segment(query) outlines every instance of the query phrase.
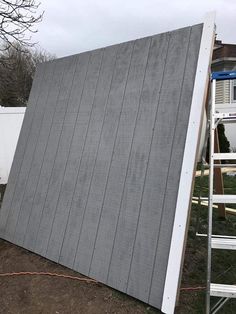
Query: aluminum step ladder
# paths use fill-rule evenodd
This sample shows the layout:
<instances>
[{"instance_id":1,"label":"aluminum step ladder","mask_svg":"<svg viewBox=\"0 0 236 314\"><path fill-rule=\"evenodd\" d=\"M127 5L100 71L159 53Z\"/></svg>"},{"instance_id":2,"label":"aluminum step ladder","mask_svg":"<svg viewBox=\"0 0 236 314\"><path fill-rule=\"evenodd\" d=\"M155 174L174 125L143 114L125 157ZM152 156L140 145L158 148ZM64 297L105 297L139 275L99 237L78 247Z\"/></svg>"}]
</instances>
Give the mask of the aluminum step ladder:
<instances>
[{"instance_id":1,"label":"aluminum step ladder","mask_svg":"<svg viewBox=\"0 0 236 314\"><path fill-rule=\"evenodd\" d=\"M236 153L214 153L215 129L219 123L236 123L236 103L235 106L235 112L221 112L217 110L216 97L216 82L222 80L231 80L236 79L236 71L232 71L230 72L213 72L211 75L211 96L212 100L210 110L210 123L209 138L210 142L209 149L209 188L208 205L209 209L208 216L208 247L207 270L207 284L206 307L206 314L216 314L222 306L231 298L236 298L236 285L220 284L212 283L211 280L212 253L212 249L229 250L236 250L236 237L223 236L212 235L213 211L213 204L225 203L226 204L231 203L236 203L236 195L220 195L214 194L214 168L220 166L214 162L217 160L231 160L229 161L235 160L236 164ZM211 297L220 297L220 299L211 309Z\"/></svg>"}]
</instances>

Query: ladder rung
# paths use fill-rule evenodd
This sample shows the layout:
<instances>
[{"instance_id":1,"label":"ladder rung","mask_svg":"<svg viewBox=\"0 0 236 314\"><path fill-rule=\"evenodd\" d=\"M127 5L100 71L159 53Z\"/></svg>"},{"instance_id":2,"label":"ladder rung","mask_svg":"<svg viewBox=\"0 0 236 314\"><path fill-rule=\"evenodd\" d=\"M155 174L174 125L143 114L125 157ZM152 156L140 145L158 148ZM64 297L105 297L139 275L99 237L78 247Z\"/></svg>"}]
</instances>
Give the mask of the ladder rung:
<instances>
[{"instance_id":1,"label":"ladder rung","mask_svg":"<svg viewBox=\"0 0 236 314\"><path fill-rule=\"evenodd\" d=\"M223 238L227 239L225 238L235 239L236 241L236 236L230 236L217 234L213 234L212 237ZM208 234L204 233L196 233L197 236L202 237L208 237Z\"/></svg>"},{"instance_id":2,"label":"ladder rung","mask_svg":"<svg viewBox=\"0 0 236 314\"><path fill-rule=\"evenodd\" d=\"M212 283L210 286L210 295L212 296L219 297L223 297L236 298L236 285L217 284L216 284Z\"/></svg>"},{"instance_id":3,"label":"ladder rung","mask_svg":"<svg viewBox=\"0 0 236 314\"><path fill-rule=\"evenodd\" d=\"M208 197L199 197L201 198L196 197L196 200L200 199L202 201L208 201Z\"/></svg>"},{"instance_id":4,"label":"ladder rung","mask_svg":"<svg viewBox=\"0 0 236 314\"><path fill-rule=\"evenodd\" d=\"M223 124L232 124L236 123L236 118L227 118L229 119L226 118L222 120L218 123Z\"/></svg>"},{"instance_id":5,"label":"ladder rung","mask_svg":"<svg viewBox=\"0 0 236 314\"><path fill-rule=\"evenodd\" d=\"M236 203L236 195L231 195L227 194L229 195L221 194L214 194L213 196L212 194L212 199L214 203L225 203L227 204L232 203Z\"/></svg>"},{"instance_id":6,"label":"ladder rung","mask_svg":"<svg viewBox=\"0 0 236 314\"><path fill-rule=\"evenodd\" d=\"M216 160L232 160L236 159L236 153L214 153L213 155L213 159Z\"/></svg>"},{"instance_id":7,"label":"ladder rung","mask_svg":"<svg viewBox=\"0 0 236 314\"><path fill-rule=\"evenodd\" d=\"M232 250L236 250L236 239L234 238L222 238L224 237L219 238L215 237L217 238L212 237L212 248L217 249L223 249Z\"/></svg>"}]
</instances>

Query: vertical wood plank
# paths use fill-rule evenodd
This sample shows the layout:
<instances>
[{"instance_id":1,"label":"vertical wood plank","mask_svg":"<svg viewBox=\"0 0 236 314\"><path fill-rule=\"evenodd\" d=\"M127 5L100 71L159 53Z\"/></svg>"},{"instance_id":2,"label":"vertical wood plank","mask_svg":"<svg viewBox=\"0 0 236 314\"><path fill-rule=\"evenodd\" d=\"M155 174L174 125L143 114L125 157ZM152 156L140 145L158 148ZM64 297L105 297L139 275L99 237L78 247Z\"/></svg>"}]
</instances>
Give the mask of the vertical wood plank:
<instances>
[{"instance_id":1,"label":"vertical wood plank","mask_svg":"<svg viewBox=\"0 0 236 314\"><path fill-rule=\"evenodd\" d=\"M48 116L50 113L48 109L49 105L45 110L44 120L43 121L42 126L36 146L33 159L31 166L29 165L30 169L29 178L27 184L26 189L22 191L23 197L20 213L17 224L14 236L15 240L14 240L18 245L23 243L25 234L32 205L34 195L40 173L41 165L43 161L43 157L46 149L47 143L46 141L41 141L42 137L43 139L51 126L49 123ZM67 108L67 99L70 92L71 86L73 82L73 76L75 69L76 61L76 57L72 57L68 58L68 64L66 67L66 72L64 81L66 82L66 87L62 85L61 89L64 93L63 98L58 100ZM64 153L63 149L60 149L64 142L63 136L61 134L60 138L62 145L59 140L59 146L56 157L60 159L64 157L63 153ZM56 189L60 183L56 182L50 186L49 182L49 189L52 188ZM54 169L54 173L52 175L56 172L56 174L60 175L60 168L63 165L60 165L59 169ZM55 159L55 168L57 167L58 161L59 160ZM69 130L66 130L66 136L69 136ZM54 198L56 198L56 191L54 191ZM54 122L57 118L55 114ZM61 123L64 125L64 122ZM50 191L47 192L50 193Z\"/></svg>"},{"instance_id":2,"label":"vertical wood plank","mask_svg":"<svg viewBox=\"0 0 236 314\"><path fill-rule=\"evenodd\" d=\"M81 104L75 128L75 131L71 147L70 154L64 179L65 183L64 184L66 191L68 191L68 195L65 199L67 202L67 216L64 223L62 237L60 237L55 255L58 260L59 257L59 262L67 266L73 267L74 255L70 252L76 249L76 238L73 237L77 230L76 227L76 218L80 211L80 206L72 208L74 198L78 196L75 191L76 189L77 179L81 164L82 157L84 150L89 128L90 121L93 113L93 107L97 105L95 99L96 91L99 86L99 80L98 80L101 70L104 51L100 51L99 59L100 61L99 68L97 68L97 62L98 55L94 52L92 56L85 83L82 96ZM63 211L60 220L64 217ZM61 200L61 207L63 204L64 200ZM68 188L71 185L71 186L70 192ZM73 186L70 184L73 183Z\"/></svg>"},{"instance_id":3,"label":"vertical wood plank","mask_svg":"<svg viewBox=\"0 0 236 314\"><path fill-rule=\"evenodd\" d=\"M32 125L30 130L30 134L25 148L23 160L21 165L19 174L17 180L11 204L9 207L9 212L5 235L8 240L12 241L14 237L14 233L18 218L23 195L22 191L24 191L25 185L26 187L29 171L29 167L31 164L33 155L32 153L35 149L39 133L41 128L44 115L45 104L47 99L48 91L50 87L50 82L53 74L54 62L48 63L49 70L45 72L45 75L43 81L42 86L40 90L37 106Z\"/></svg>"},{"instance_id":4,"label":"vertical wood plank","mask_svg":"<svg viewBox=\"0 0 236 314\"><path fill-rule=\"evenodd\" d=\"M90 71L89 64L91 54L89 53L79 55L79 60L77 69L75 75L74 84L72 88L70 100L68 109L70 113L75 115L75 117L78 115L77 121L82 120L82 126L86 122L85 117L89 116L90 109L91 109L89 105L84 108L82 98L85 86L93 85L93 80L91 83L90 80L86 81L87 72ZM78 163L80 150L82 143L84 132L83 128L78 128L75 120L72 140L71 144L71 148L67 164L67 170L65 174L65 179L64 188L61 195L67 198L63 198L65 206L66 208L67 204L66 201L72 192L73 191L76 177L75 176L77 165ZM38 220L38 212L35 212L32 216ZM92 65L94 56L92 58ZM88 102L90 100L87 98ZM65 209L63 206L63 210Z\"/></svg>"},{"instance_id":5,"label":"vertical wood plank","mask_svg":"<svg viewBox=\"0 0 236 314\"><path fill-rule=\"evenodd\" d=\"M137 138L131 154L131 158L121 206L119 218L110 269L109 279L109 283L122 290L126 290L129 278L130 264L133 259L133 249L137 235L136 231L140 216L140 206L142 206L144 189L151 193L155 189L155 193L149 194L148 203L145 204L145 216L148 216L148 206L152 211L155 207L156 211L151 214L154 222L154 217L162 212L162 198L164 197L166 176L171 148L170 144L173 136L174 130L172 126L175 122L179 99L189 38L190 28L184 30L170 33L168 52L166 57L166 61L158 106L154 115L155 119L154 124L149 132L148 141L140 148L140 134ZM139 259L146 258L145 253L140 249L134 261L139 264ZM156 232L153 230L158 230L158 225L152 226L149 232ZM145 279L144 268L143 272L139 275L140 281ZM118 269L121 269L121 273L117 277ZM143 300L144 289L141 292ZM141 128L146 127L141 124ZM139 276L135 274L135 279ZM141 260L140 264L144 265ZM150 282L150 276L148 281Z\"/></svg>"},{"instance_id":6,"label":"vertical wood plank","mask_svg":"<svg viewBox=\"0 0 236 314\"><path fill-rule=\"evenodd\" d=\"M117 217L126 174L130 151L132 144L137 117L140 107L140 96L143 85L151 38L145 38L135 42L130 68L125 94L123 106L116 140L113 152L113 156L110 168L109 176L107 178L106 186L104 190L103 199L99 205L100 209L100 213L98 213L97 225L93 226L93 233L90 234L90 242L88 248L90 248L88 260L91 260L91 266L89 275L96 278L101 281L105 282L107 278L107 271L109 266L110 256L110 252L112 247ZM88 202L88 209L92 206Z\"/></svg>"},{"instance_id":7,"label":"vertical wood plank","mask_svg":"<svg viewBox=\"0 0 236 314\"><path fill-rule=\"evenodd\" d=\"M1 207L0 214L0 236L4 238L4 233L7 219L13 196L14 192L21 166L24 157L25 147L26 147L33 121L35 112L36 112L37 104L39 97L40 91L44 77L45 65L42 65L37 68L35 75L29 99L29 104L26 111L23 124L21 130L18 141L18 145L17 145L13 161L10 172L6 190L4 195L4 199Z\"/></svg>"},{"instance_id":8,"label":"vertical wood plank","mask_svg":"<svg viewBox=\"0 0 236 314\"><path fill-rule=\"evenodd\" d=\"M217 166L214 170L215 180L214 185L216 194L224 194L224 184L222 172L221 168L217 168ZM226 218L226 213L225 204L218 204L218 214L219 218L227 219ZM218 133L218 129L215 130L215 135L214 152L216 153L220 153L219 138ZM219 160L215 160L214 163L217 164L221 164L221 161Z\"/></svg>"},{"instance_id":9,"label":"vertical wood plank","mask_svg":"<svg viewBox=\"0 0 236 314\"><path fill-rule=\"evenodd\" d=\"M47 245L50 234L50 230L52 222L54 215L55 208L51 208L52 201L53 197L54 199L55 187L57 188L57 183L52 181L54 179L52 175L50 175L49 183L49 187L46 198L41 218L40 227L38 232L36 248L36 252L43 255L46 255ZM96 57L94 63L93 80L94 83L91 90L92 96L95 92L98 77L100 72L100 66L103 54L102 51L98 51L95 53ZM55 135L52 134L52 144L50 147L50 151L55 142L55 138L56 134L60 133L61 129L61 125L55 122L55 129L52 128L52 132L55 130ZM65 86L68 86L68 80L69 79L65 78ZM62 104L63 112L65 109L64 100L63 99ZM54 176L57 177L57 173L55 173ZM58 111L60 119L60 110L59 113ZM59 126L60 130L57 130ZM51 158L55 160L55 157ZM55 164L53 163L52 168ZM60 171L60 169L57 170Z\"/></svg>"},{"instance_id":10,"label":"vertical wood plank","mask_svg":"<svg viewBox=\"0 0 236 314\"><path fill-rule=\"evenodd\" d=\"M78 196L83 199L81 203L81 208L80 225L77 243L77 251L73 268L78 269L83 273L87 274L89 265L84 265L84 256L87 252L84 246L84 235L86 234L86 230L89 231L97 217L96 212L90 211L90 206L87 206L88 201L91 192L94 200L97 204L102 200L102 195L110 165L113 148L122 108L123 98L130 64L130 60L133 48L133 43L126 43L128 44L123 44L118 47L117 58L111 88L109 95L106 113L100 139L99 147L96 156L96 160L93 171L91 180L88 184L86 193L81 194L80 189ZM83 179L79 176L78 182L80 187L83 183ZM93 216L92 221L87 220L87 218L91 213ZM95 209L99 211L99 206Z\"/></svg>"},{"instance_id":11,"label":"vertical wood plank","mask_svg":"<svg viewBox=\"0 0 236 314\"><path fill-rule=\"evenodd\" d=\"M38 143L39 155L34 158L36 158L35 162L39 161L40 164L38 165L39 169L37 167L37 175L35 183L31 187L32 189L30 193L32 198L30 201L29 208L31 208L29 216L26 230L24 238L24 246L30 250L34 250L36 238L41 216L43 204L47 190L47 182L48 176L47 170L44 165L45 163L49 165L52 160L46 158L46 152L48 148L48 143L51 131L52 123L55 113L62 80L63 75L65 67L65 63L64 59L60 59L55 62L55 68L53 74L53 76L50 81L49 86L50 87L48 97L46 103L47 108L45 113L45 117L43 122L43 126ZM56 136L55 139L56 142Z\"/></svg>"},{"instance_id":12,"label":"vertical wood plank","mask_svg":"<svg viewBox=\"0 0 236 314\"><path fill-rule=\"evenodd\" d=\"M92 171L95 160L95 157L100 135L105 113L106 105L111 83L113 70L116 58L116 46L104 50L103 61L101 67L99 79L97 85L96 93L94 97L94 101L90 121L88 121L88 131L81 161L80 168L83 169L84 173L83 177L87 179L91 176ZM65 177L69 175L66 168L65 175L61 190L61 193L55 218L52 229L51 236L49 243L47 256L51 259L57 261L59 258L61 248L67 224L71 201L72 201L73 189L71 191L68 196L68 190L66 194L63 192L66 188L65 184ZM84 185L85 181L83 181Z\"/></svg>"},{"instance_id":13,"label":"vertical wood plank","mask_svg":"<svg viewBox=\"0 0 236 314\"><path fill-rule=\"evenodd\" d=\"M184 76L182 80L182 85L180 89L180 96L173 137L172 138L170 157L167 176L166 177L166 188L164 194L163 206L156 246L155 247L156 253L153 268L152 281L150 289L148 302L157 306L161 306L167 265L174 218L177 198L179 180L182 163L189 117L195 75L202 29L202 25L200 25L191 29L188 48L184 70Z\"/></svg>"}]
</instances>

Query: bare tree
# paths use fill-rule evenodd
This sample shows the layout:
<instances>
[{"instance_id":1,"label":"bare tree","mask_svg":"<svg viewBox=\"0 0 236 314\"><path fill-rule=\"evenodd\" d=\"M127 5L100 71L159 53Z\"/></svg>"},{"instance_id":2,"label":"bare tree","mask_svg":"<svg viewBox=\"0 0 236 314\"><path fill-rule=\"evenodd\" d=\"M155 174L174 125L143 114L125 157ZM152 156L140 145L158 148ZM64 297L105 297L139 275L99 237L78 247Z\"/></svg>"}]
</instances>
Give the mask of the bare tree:
<instances>
[{"instance_id":1,"label":"bare tree","mask_svg":"<svg viewBox=\"0 0 236 314\"><path fill-rule=\"evenodd\" d=\"M42 19L43 13L37 15L37 10L40 4L35 0L0 0L0 39L4 44L0 50L7 49L12 46L15 48L22 48L29 47L35 45L30 42L31 38L30 33L38 32L34 27L36 23L40 22ZM15 43L19 43L21 45L16 46Z\"/></svg>"},{"instance_id":2,"label":"bare tree","mask_svg":"<svg viewBox=\"0 0 236 314\"><path fill-rule=\"evenodd\" d=\"M3 51L0 55L0 106L26 106L28 99L34 75L36 67L39 63L52 60L56 57L44 51L30 48L24 48L24 50L16 43L14 43L14 47L11 47L7 50Z\"/></svg>"}]
</instances>

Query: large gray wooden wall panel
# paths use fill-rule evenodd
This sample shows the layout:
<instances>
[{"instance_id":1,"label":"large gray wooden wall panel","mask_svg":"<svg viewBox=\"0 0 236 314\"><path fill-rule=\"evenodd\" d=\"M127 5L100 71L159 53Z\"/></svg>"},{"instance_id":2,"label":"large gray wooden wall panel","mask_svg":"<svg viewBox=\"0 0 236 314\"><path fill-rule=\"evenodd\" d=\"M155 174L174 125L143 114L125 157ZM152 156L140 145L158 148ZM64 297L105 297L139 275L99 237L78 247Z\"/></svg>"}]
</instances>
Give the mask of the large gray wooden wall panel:
<instances>
[{"instance_id":1,"label":"large gray wooden wall panel","mask_svg":"<svg viewBox=\"0 0 236 314\"><path fill-rule=\"evenodd\" d=\"M34 156L34 163L32 169L33 172L34 166L37 173L34 178L34 184L28 187L27 193L30 193L31 196L28 201L28 205L30 210L30 214L28 218L26 229L23 241L24 241L24 246L32 250L36 249L35 248L35 243L39 224L44 202L44 198L47 192L47 186L48 176L51 170L51 166L54 161L47 157L48 152L50 149L49 144L49 140L52 128L53 121L55 114L56 108L58 104L58 98L60 91L64 68L65 60L61 59L56 65L54 71L54 75L49 84L50 88L47 99L46 104L46 108L45 112L44 119L38 141L38 150ZM45 164L48 164L48 169L45 169ZM57 139L55 136L55 143Z\"/></svg>"},{"instance_id":2,"label":"large gray wooden wall panel","mask_svg":"<svg viewBox=\"0 0 236 314\"><path fill-rule=\"evenodd\" d=\"M166 181L161 220L159 224L158 240L155 244L155 250L156 252L152 275L152 284L149 291L149 303L158 307L162 301L162 297L165 281L165 277L168 260L168 254L170 246L166 244L171 242L172 231L174 220L173 210L176 206L178 188L181 168L182 164L183 152L185 144L186 132L188 125L188 119L190 111L189 100L192 99L192 92L194 84L195 70L197 65L198 49L200 45L200 40L199 33L201 29L201 26L194 28L190 31L183 76L180 96L178 102L178 108L174 125L174 130L171 145L171 150ZM156 224L151 227L156 228L157 224ZM153 166L156 164L154 160Z\"/></svg>"},{"instance_id":3,"label":"large gray wooden wall panel","mask_svg":"<svg viewBox=\"0 0 236 314\"><path fill-rule=\"evenodd\" d=\"M126 94L125 94L123 111L121 116L117 138L114 148L113 159L111 163L109 175L106 184L106 192L103 197L103 203L96 232L96 238L94 244L94 251L90 263L90 276L94 276L100 280L106 283L108 272L111 252L114 238L115 228L121 196L123 189L129 157L130 151L132 144L136 121L138 114L141 109L140 96L146 70L148 57L150 54L151 37L150 38L137 42L134 48L133 57L133 64L131 64L129 79L130 79L127 83Z\"/></svg>"},{"instance_id":4,"label":"large gray wooden wall panel","mask_svg":"<svg viewBox=\"0 0 236 314\"><path fill-rule=\"evenodd\" d=\"M88 274L93 254L97 230L100 223L100 218L109 179L109 178L116 179L116 186L113 193L117 193L119 188L119 182L122 181L123 173L123 168L127 167L126 165L128 158L126 151L129 147L133 130L138 103L139 94L138 93L141 87L145 67L148 53L150 39L138 40L133 45L131 58L125 69L126 81L123 81L124 90L122 90L123 98L119 97L122 101L122 107L114 106L115 110L111 119L108 115L108 125L104 124L104 133L108 127L107 135L111 144L107 145L108 138L101 142L99 149L90 190L89 198L88 198L85 210L84 221L77 253L77 258L79 262L78 269L83 269L84 273ZM106 158L110 158L110 163L108 169L104 163L104 171L101 172L101 163L103 162L105 152ZM110 130L112 122L114 131L112 135ZM116 119L117 127L113 121L114 117ZM106 152L106 146L110 150ZM100 181L100 188L97 187Z\"/></svg>"},{"instance_id":5,"label":"large gray wooden wall panel","mask_svg":"<svg viewBox=\"0 0 236 314\"><path fill-rule=\"evenodd\" d=\"M10 240L14 240L14 235L15 229L17 222L18 216L20 212L20 207L22 200L24 188L27 183L28 175L30 170L30 166L34 153L36 147L37 139L45 112L45 106L48 92L50 88L50 83L53 76L53 69L55 62L48 65L48 71L46 71L39 93L38 101L36 105L36 110L30 131L30 135L28 139L27 144L24 151L23 159L17 179L10 206L9 205L9 210L7 222L5 228L5 233L6 237Z\"/></svg>"},{"instance_id":6,"label":"large gray wooden wall panel","mask_svg":"<svg viewBox=\"0 0 236 314\"><path fill-rule=\"evenodd\" d=\"M88 127L86 139L84 143L83 154L81 157L81 160L79 170L81 176L81 171L83 171L82 177L87 181L91 178L92 173L94 165L96 158L96 153L98 148L99 140L106 110L106 106L110 88L112 80L113 70L116 59L116 46L114 47L104 49L104 54L99 77L98 81L95 95L90 119ZM64 231L61 236L52 238L51 242L55 249L55 244L52 243L56 241L58 245L58 251L55 257L59 258L60 250L62 245L63 237L65 234L66 225L63 229ZM66 214L62 207L61 218L56 217L58 220L63 218L67 220L73 218L73 210L68 218L70 207L69 205ZM66 255L67 246L63 245L63 259ZM69 248L71 246L71 242L68 237L68 232L66 238L66 242L68 241ZM57 229L58 223L55 219L54 227ZM68 258L70 255L70 248L67 252L68 252ZM73 229L68 229L72 232L73 232ZM71 198L72 201L73 194Z\"/></svg>"},{"instance_id":7,"label":"large gray wooden wall panel","mask_svg":"<svg viewBox=\"0 0 236 314\"><path fill-rule=\"evenodd\" d=\"M30 134L30 130L32 126L39 96L39 91L44 78L45 65L41 65L43 66L37 68L34 79L33 84L30 95L29 101L30 105L28 109L25 114L23 126L22 126L18 142L22 144L17 145L12 165L8 182L8 187L5 192L4 197L4 202L5 206L1 208L0 217L0 226L1 234L4 234L5 230L6 222L9 214L11 203L15 188L16 183L21 167L22 162L24 157L25 148L27 144L28 138Z\"/></svg>"},{"instance_id":8,"label":"large gray wooden wall panel","mask_svg":"<svg viewBox=\"0 0 236 314\"><path fill-rule=\"evenodd\" d=\"M161 308L168 259L181 169L202 30L202 24L177 30L52 61L41 65L37 70L15 156L0 214L0 236L5 239L107 284L156 307Z\"/></svg>"},{"instance_id":9,"label":"large gray wooden wall panel","mask_svg":"<svg viewBox=\"0 0 236 314\"><path fill-rule=\"evenodd\" d=\"M36 143L36 147L33 160L29 166L31 173L29 174L29 178L28 183L25 190L23 194L23 199L21 207L21 211L17 223L15 233L15 242L20 245L23 243L26 230L29 218L28 213L32 205L35 190L37 186L38 180L40 176L41 166L43 163L44 154L46 150L48 144L46 140L48 137L48 135L51 131L52 123L55 111L51 110L53 106L47 106L44 113L44 117L38 139ZM46 100L50 102L50 97ZM68 73L70 73L70 67ZM52 90L55 87L51 87ZM72 58L69 59L71 62ZM75 67L71 67L72 69ZM69 81L72 82L72 80ZM56 105L56 103L53 104Z\"/></svg>"}]
</instances>

